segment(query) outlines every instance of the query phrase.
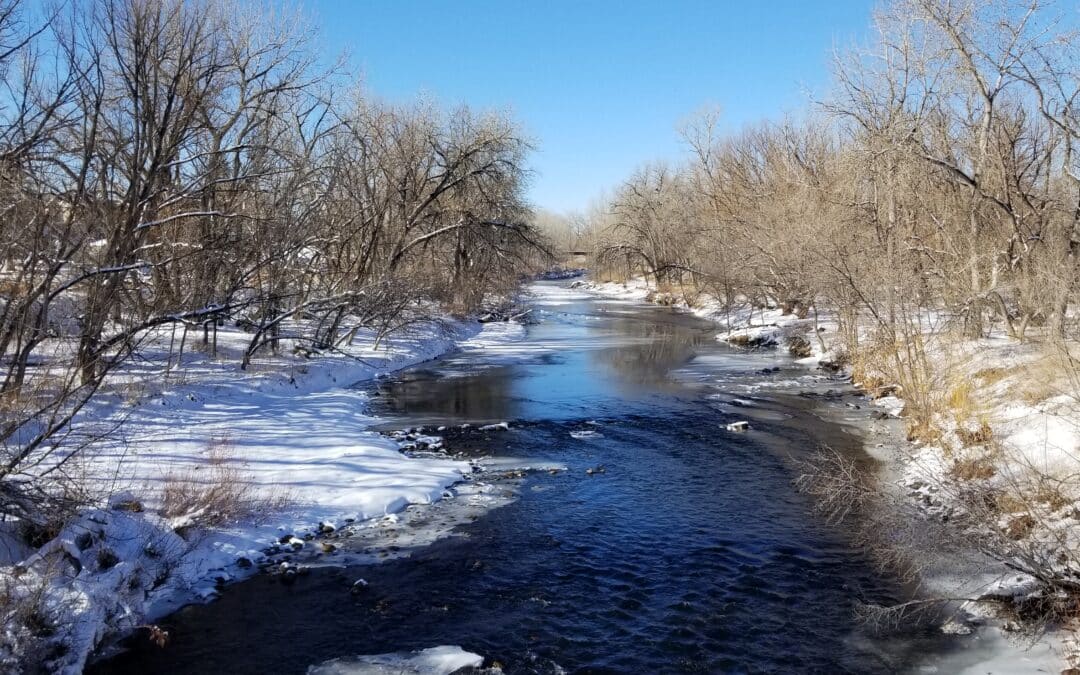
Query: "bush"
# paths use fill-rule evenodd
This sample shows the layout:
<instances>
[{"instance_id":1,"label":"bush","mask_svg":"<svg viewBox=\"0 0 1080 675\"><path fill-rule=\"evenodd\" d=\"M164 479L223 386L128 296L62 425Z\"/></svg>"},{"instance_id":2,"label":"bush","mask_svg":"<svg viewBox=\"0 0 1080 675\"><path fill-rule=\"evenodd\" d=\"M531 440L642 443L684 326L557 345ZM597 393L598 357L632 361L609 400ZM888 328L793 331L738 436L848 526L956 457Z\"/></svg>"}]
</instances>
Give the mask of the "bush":
<instances>
[{"instance_id":1,"label":"bush","mask_svg":"<svg viewBox=\"0 0 1080 675\"><path fill-rule=\"evenodd\" d=\"M976 480L984 480L992 477L996 474L996 470L992 463L986 458L968 458L957 460L954 462L949 472L950 476L959 480L967 481Z\"/></svg>"},{"instance_id":2,"label":"bush","mask_svg":"<svg viewBox=\"0 0 1080 675\"><path fill-rule=\"evenodd\" d=\"M978 427L973 430L965 426L961 426L956 429L956 433L961 442L965 447L969 447L979 445L984 445L992 440L993 434L989 424L984 420L979 422Z\"/></svg>"},{"instance_id":3,"label":"bush","mask_svg":"<svg viewBox=\"0 0 1080 675\"><path fill-rule=\"evenodd\" d=\"M805 336L799 335L794 335L789 338L787 342L788 351L794 358L806 358L812 356L812 347L810 342Z\"/></svg>"}]
</instances>

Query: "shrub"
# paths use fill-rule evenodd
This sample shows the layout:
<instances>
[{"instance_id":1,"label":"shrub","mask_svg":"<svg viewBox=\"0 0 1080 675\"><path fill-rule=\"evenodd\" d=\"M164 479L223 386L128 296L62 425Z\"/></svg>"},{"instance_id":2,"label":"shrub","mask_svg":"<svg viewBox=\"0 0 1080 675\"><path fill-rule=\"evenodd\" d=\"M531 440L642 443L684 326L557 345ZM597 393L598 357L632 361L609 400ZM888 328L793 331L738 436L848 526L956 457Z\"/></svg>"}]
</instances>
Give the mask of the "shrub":
<instances>
[{"instance_id":1,"label":"shrub","mask_svg":"<svg viewBox=\"0 0 1080 675\"><path fill-rule=\"evenodd\" d=\"M977 480L984 480L990 478L996 474L996 469L992 463L986 458L967 458L955 460L949 472L950 476L957 479L966 481Z\"/></svg>"},{"instance_id":2,"label":"shrub","mask_svg":"<svg viewBox=\"0 0 1080 675\"><path fill-rule=\"evenodd\" d=\"M793 335L788 340L788 350L791 355L796 358L806 358L812 356L812 349L810 341L804 336L800 335Z\"/></svg>"},{"instance_id":3,"label":"shrub","mask_svg":"<svg viewBox=\"0 0 1080 675\"><path fill-rule=\"evenodd\" d=\"M992 430L987 421L981 420L977 428L973 430L965 426L961 426L957 428L956 433L961 442L965 447L969 447L979 445L983 445L991 441L993 436Z\"/></svg>"}]
</instances>

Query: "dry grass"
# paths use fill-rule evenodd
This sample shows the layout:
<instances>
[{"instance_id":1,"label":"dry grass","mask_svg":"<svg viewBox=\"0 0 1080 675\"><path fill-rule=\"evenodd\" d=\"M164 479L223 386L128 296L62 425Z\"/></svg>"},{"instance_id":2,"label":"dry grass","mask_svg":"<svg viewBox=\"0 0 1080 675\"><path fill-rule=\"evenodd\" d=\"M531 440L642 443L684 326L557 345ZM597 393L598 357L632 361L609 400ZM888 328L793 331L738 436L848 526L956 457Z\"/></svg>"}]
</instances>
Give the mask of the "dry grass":
<instances>
[{"instance_id":1,"label":"dry grass","mask_svg":"<svg viewBox=\"0 0 1080 675\"><path fill-rule=\"evenodd\" d=\"M951 411L958 421L962 420L966 421L972 418L976 410L976 406L973 394L973 387L969 380L964 380L955 383L951 386L944 400L944 405Z\"/></svg>"},{"instance_id":2,"label":"dry grass","mask_svg":"<svg viewBox=\"0 0 1080 675\"><path fill-rule=\"evenodd\" d=\"M1043 504L1052 512L1058 511L1073 503L1073 500L1064 494L1060 485L1051 485L1047 483L1042 483L1033 495L1035 500Z\"/></svg>"},{"instance_id":3,"label":"dry grass","mask_svg":"<svg viewBox=\"0 0 1080 675\"><path fill-rule=\"evenodd\" d=\"M881 332L876 332L871 335L859 340L857 344L849 345L851 349L854 379L864 385L868 385L875 381L880 384L897 381L895 370L895 356L900 346L888 335Z\"/></svg>"},{"instance_id":4,"label":"dry grass","mask_svg":"<svg viewBox=\"0 0 1080 675\"><path fill-rule=\"evenodd\" d=\"M1015 387L1017 397L1029 405L1036 405L1061 393L1067 388L1061 380L1062 371L1061 364L1057 359L1049 356L1045 356L1035 361L1024 365Z\"/></svg>"},{"instance_id":5,"label":"dry grass","mask_svg":"<svg viewBox=\"0 0 1080 675\"><path fill-rule=\"evenodd\" d=\"M162 515L169 518L187 519L191 525L216 526L243 520L257 520L287 506L290 500L287 494L265 491L256 484L250 475L246 475L233 457L232 449L227 440L221 439L210 442L205 464L166 475L162 492Z\"/></svg>"},{"instance_id":6,"label":"dry grass","mask_svg":"<svg viewBox=\"0 0 1080 675\"><path fill-rule=\"evenodd\" d=\"M968 458L955 460L949 471L949 475L954 479L966 481L977 480L984 480L993 477L997 471L994 465L989 459L983 457L981 458Z\"/></svg>"},{"instance_id":7,"label":"dry grass","mask_svg":"<svg viewBox=\"0 0 1080 675\"><path fill-rule=\"evenodd\" d=\"M851 360L852 366L852 380L869 393L886 386L887 382L879 366L874 363L872 355L863 350L856 352Z\"/></svg>"},{"instance_id":8,"label":"dry grass","mask_svg":"<svg viewBox=\"0 0 1080 675\"><path fill-rule=\"evenodd\" d=\"M969 447L988 444L993 439L993 433L987 419L983 419L978 422L977 426L973 429L968 426L961 426L956 429L956 433L964 447Z\"/></svg>"},{"instance_id":9,"label":"dry grass","mask_svg":"<svg viewBox=\"0 0 1080 675\"><path fill-rule=\"evenodd\" d=\"M1030 508L1030 504L1025 500L1012 491L999 491L992 494L992 498L990 504L995 512L1004 513L1018 513L1025 512Z\"/></svg>"},{"instance_id":10,"label":"dry grass","mask_svg":"<svg viewBox=\"0 0 1080 675\"><path fill-rule=\"evenodd\" d=\"M72 571L67 564L55 559L39 574L15 574L5 576L0 583L0 605L7 630L0 634L0 671L7 672L3 667L12 665L10 660L5 662L2 656L15 654L19 660L20 670L12 672L40 673L51 672L46 665L49 660L59 657L65 648L63 642L57 639L70 627L62 624L58 619L56 608L50 608L46 595L49 585L62 575L70 575Z\"/></svg>"},{"instance_id":11,"label":"dry grass","mask_svg":"<svg viewBox=\"0 0 1080 675\"><path fill-rule=\"evenodd\" d=\"M1072 505L1074 501L1070 496L1070 486L1075 488L1075 478L1058 479L1037 471L1027 471L1022 481L1011 481L1009 486L997 495L996 503L999 511L1003 513L1032 512L1052 514Z\"/></svg>"},{"instance_id":12,"label":"dry grass","mask_svg":"<svg viewBox=\"0 0 1080 675\"><path fill-rule=\"evenodd\" d=\"M964 518L927 518L923 507L906 495L888 495L864 481L847 466L820 461L808 466L808 476L801 476L796 485L816 499L831 513L846 514L858 510L859 518L853 520L855 536L875 560L898 561L900 570L906 562L915 570L944 551L951 560L976 550L1040 580L1043 585L1037 592L1020 598L1004 595L983 595L983 603L993 603L997 615L1013 623L1015 635L1033 639L1049 626L1074 625L1080 616L1080 596L1073 570L1080 569L1075 549L1058 547L1048 550L1042 533L1046 523L1060 520L1050 512L1067 507L1068 482L1043 476L1025 477L1021 483L1007 471L1008 465L1002 463L1002 472L994 475L991 460L1003 460L1000 450L992 447L992 452L975 460L954 462L950 475L935 483L947 500L964 506ZM905 613L911 606L907 602L881 611ZM993 476L993 480L976 481Z\"/></svg>"},{"instance_id":13,"label":"dry grass","mask_svg":"<svg viewBox=\"0 0 1080 675\"><path fill-rule=\"evenodd\" d=\"M1015 517L1009 520L1005 528L1005 536L1012 540L1020 540L1029 536L1038 524L1034 517L1028 514L1024 514Z\"/></svg>"},{"instance_id":14,"label":"dry grass","mask_svg":"<svg viewBox=\"0 0 1080 675\"><path fill-rule=\"evenodd\" d=\"M1034 406L1046 400L1055 396L1059 393L1058 389L1049 382L1033 379L1025 378L1023 383L1019 388L1019 398L1028 405Z\"/></svg>"},{"instance_id":15,"label":"dry grass","mask_svg":"<svg viewBox=\"0 0 1080 675\"><path fill-rule=\"evenodd\" d=\"M14 625L27 630L32 637L39 638L48 637L54 634L57 628L56 623L46 608L44 601L48 578L61 572L57 572L43 575L26 584L21 578L5 577L0 588L0 603L14 621Z\"/></svg>"},{"instance_id":16,"label":"dry grass","mask_svg":"<svg viewBox=\"0 0 1080 675\"><path fill-rule=\"evenodd\" d=\"M674 306L678 304L678 299L671 291L657 290L655 291L651 291L646 295L645 300L650 303L656 304L662 306Z\"/></svg>"},{"instance_id":17,"label":"dry grass","mask_svg":"<svg viewBox=\"0 0 1080 675\"><path fill-rule=\"evenodd\" d=\"M739 335L734 335L727 338L727 342L732 345L737 346L750 346L751 342L751 338L747 335L743 334L737 334Z\"/></svg>"},{"instance_id":18,"label":"dry grass","mask_svg":"<svg viewBox=\"0 0 1080 675\"><path fill-rule=\"evenodd\" d=\"M999 367L988 367L975 372L972 378L978 381L982 386L989 386L997 383L1009 375L1010 373L1007 369Z\"/></svg>"},{"instance_id":19,"label":"dry grass","mask_svg":"<svg viewBox=\"0 0 1080 675\"><path fill-rule=\"evenodd\" d=\"M953 419L956 425L955 433L963 447L986 445L993 440L993 432L976 387L972 383L975 377L954 382L950 387L942 402L942 412L947 412ZM996 371L990 377L1004 376Z\"/></svg>"},{"instance_id":20,"label":"dry grass","mask_svg":"<svg viewBox=\"0 0 1080 675\"><path fill-rule=\"evenodd\" d=\"M938 445L942 438L942 433L940 429L924 416L917 416L909 417L906 430L907 434L907 440L911 442L920 442L929 445Z\"/></svg>"}]
</instances>

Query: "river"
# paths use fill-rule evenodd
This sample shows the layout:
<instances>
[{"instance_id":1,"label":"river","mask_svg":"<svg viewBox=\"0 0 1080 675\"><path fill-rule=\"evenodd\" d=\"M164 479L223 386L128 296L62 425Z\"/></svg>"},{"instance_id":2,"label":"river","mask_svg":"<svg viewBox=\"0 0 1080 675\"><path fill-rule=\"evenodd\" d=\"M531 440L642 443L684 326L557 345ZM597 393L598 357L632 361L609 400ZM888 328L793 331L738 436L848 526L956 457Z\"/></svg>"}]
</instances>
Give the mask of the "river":
<instances>
[{"instance_id":1,"label":"river","mask_svg":"<svg viewBox=\"0 0 1080 675\"><path fill-rule=\"evenodd\" d=\"M93 667L95 673L299 673L327 659L455 644L498 663L506 673L813 672L904 672L953 647L952 640L929 628L870 634L854 617L859 602L887 603L910 597L910 590L879 571L791 485L801 460L824 445L866 463L858 427L842 420L860 402L845 383L797 365L781 352L736 350L714 340L715 326L671 309L601 299L570 291L563 282L536 285L535 319L521 340L497 349L467 349L363 387L371 390L373 411L385 419L385 430L441 426L450 451L477 458L521 458L565 467L566 471L539 471L506 483L514 500L456 528L454 534L401 559L343 569L317 569L290 585L264 574L232 586L214 603L188 607L163 622L172 637L164 650L145 644ZM726 423L749 420L749 432L729 432ZM369 582L363 594L349 593L357 577ZM509 422L509 430L480 428L495 422Z\"/></svg>"}]
</instances>

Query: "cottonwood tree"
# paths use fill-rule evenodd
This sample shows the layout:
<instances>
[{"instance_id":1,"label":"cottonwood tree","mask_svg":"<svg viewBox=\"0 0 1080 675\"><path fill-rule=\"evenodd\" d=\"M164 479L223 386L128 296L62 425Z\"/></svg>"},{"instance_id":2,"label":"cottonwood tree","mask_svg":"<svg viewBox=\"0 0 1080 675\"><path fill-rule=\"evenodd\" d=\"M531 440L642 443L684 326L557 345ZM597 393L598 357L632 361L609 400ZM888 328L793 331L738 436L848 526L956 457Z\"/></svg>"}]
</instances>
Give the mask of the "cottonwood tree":
<instances>
[{"instance_id":1,"label":"cottonwood tree","mask_svg":"<svg viewBox=\"0 0 1080 675\"><path fill-rule=\"evenodd\" d=\"M694 261L689 257L704 228L700 220L696 195L686 172L663 164L643 166L619 188L611 204L612 222L607 240L598 251L601 262L611 264L620 259L632 268L639 269L657 284L681 281L683 277L695 273Z\"/></svg>"},{"instance_id":2,"label":"cottonwood tree","mask_svg":"<svg viewBox=\"0 0 1080 675\"><path fill-rule=\"evenodd\" d=\"M528 142L507 115L442 108L430 101L398 106L373 100L352 84L341 65L322 67L313 32L299 19L221 0L111 0L66 3L51 13L33 12L10 0L0 5L0 205L4 219L0 234L0 447L1 512L32 520L48 519L48 495L70 494L61 467L94 439L74 440L81 410L129 359L163 356L165 373L181 367L189 330L201 330L201 348L212 358L231 358L218 352L217 327L230 322L251 333L235 365L244 369L263 352L280 353L285 345L310 355L348 345L361 327L374 327L382 334L446 309L466 313L513 286L532 261L529 251L540 247L524 196Z\"/></svg>"}]
</instances>

